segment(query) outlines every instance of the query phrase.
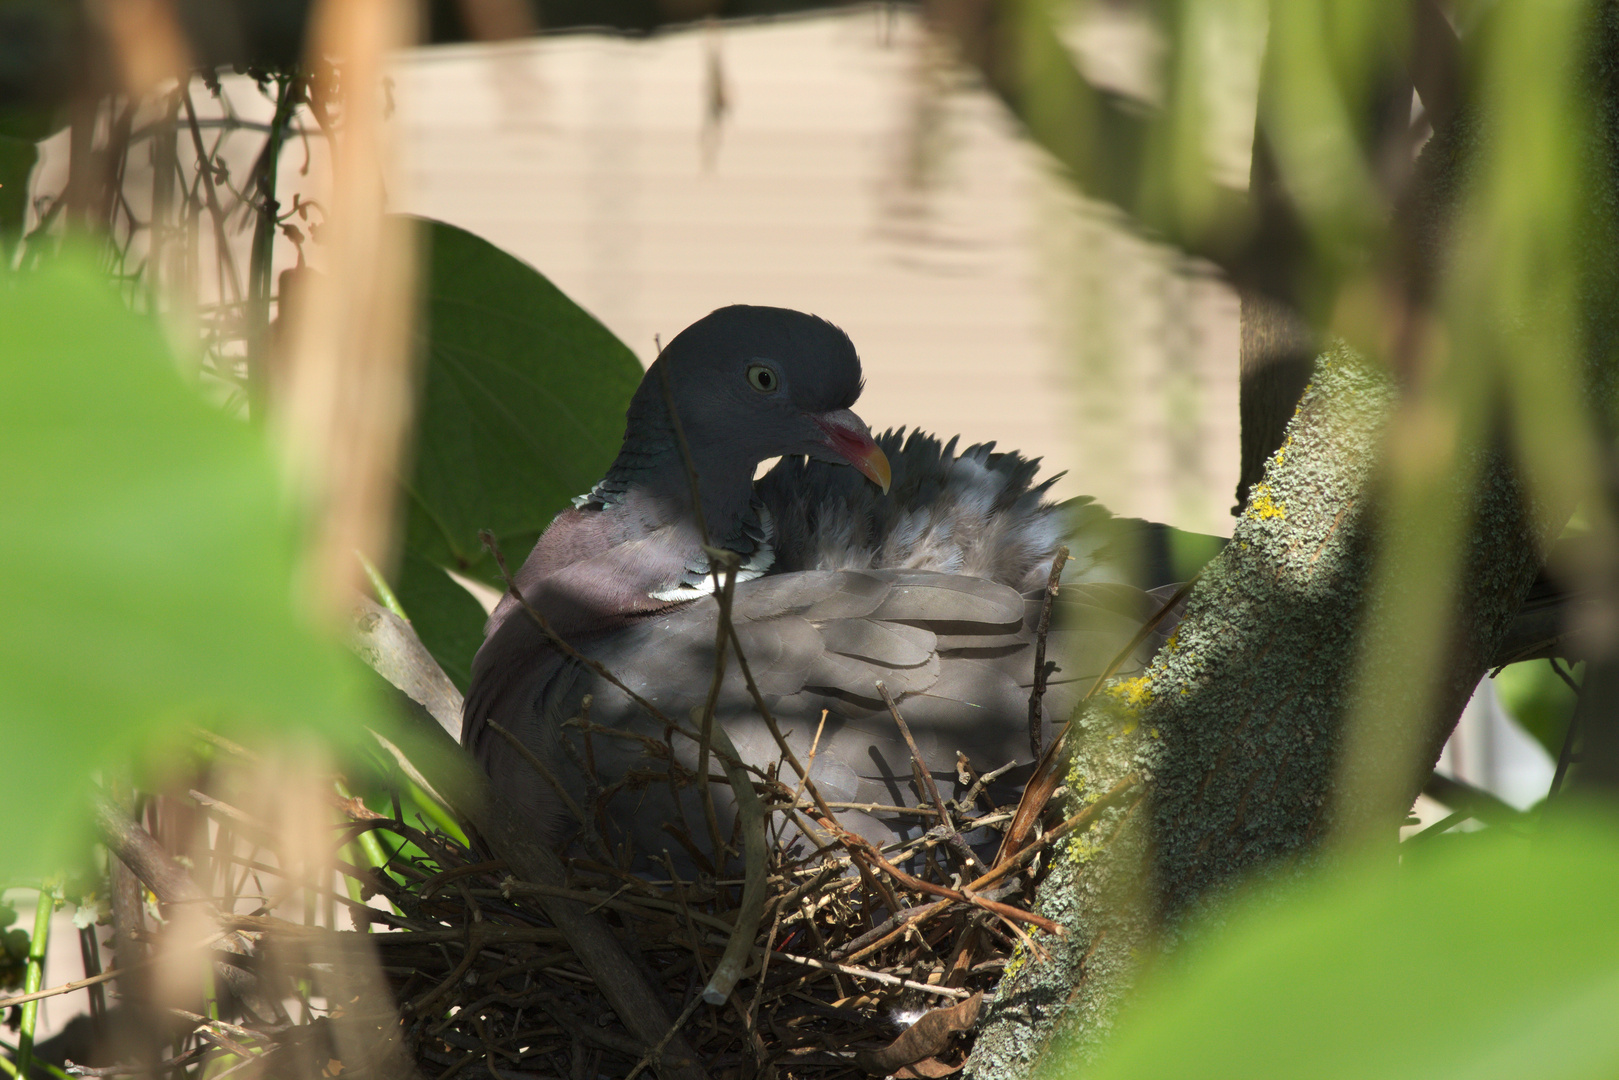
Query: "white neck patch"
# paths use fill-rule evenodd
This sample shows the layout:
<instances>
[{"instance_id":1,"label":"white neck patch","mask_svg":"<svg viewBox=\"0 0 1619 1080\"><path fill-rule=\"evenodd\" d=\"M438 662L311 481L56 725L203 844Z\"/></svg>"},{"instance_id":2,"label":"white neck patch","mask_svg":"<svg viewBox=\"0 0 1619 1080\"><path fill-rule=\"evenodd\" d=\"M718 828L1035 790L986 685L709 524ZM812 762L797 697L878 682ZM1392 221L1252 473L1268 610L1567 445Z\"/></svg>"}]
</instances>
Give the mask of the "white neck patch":
<instances>
[{"instance_id":1,"label":"white neck patch","mask_svg":"<svg viewBox=\"0 0 1619 1080\"><path fill-rule=\"evenodd\" d=\"M715 593L716 578L712 562L705 554L698 561L697 565L689 566L680 579L671 586L648 594L653 599L669 602L680 602ZM756 499L752 507L758 515L762 537L737 572L737 582L744 582L763 576L775 563L775 552L771 542L774 536L774 522L769 510Z\"/></svg>"}]
</instances>

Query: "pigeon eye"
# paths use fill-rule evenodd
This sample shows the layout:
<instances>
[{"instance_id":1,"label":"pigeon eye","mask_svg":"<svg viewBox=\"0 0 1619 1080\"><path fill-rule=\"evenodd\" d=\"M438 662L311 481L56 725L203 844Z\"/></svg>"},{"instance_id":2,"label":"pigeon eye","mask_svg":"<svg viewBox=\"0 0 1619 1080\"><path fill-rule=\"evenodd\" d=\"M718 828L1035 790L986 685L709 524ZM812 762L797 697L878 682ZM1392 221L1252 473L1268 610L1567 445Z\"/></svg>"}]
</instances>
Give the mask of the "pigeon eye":
<instances>
[{"instance_id":1,"label":"pigeon eye","mask_svg":"<svg viewBox=\"0 0 1619 1080\"><path fill-rule=\"evenodd\" d=\"M774 392L778 386L778 375L769 367L762 364L752 364L745 370L748 381L753 388L764 393Z\"/></svg>"}]
</instances>

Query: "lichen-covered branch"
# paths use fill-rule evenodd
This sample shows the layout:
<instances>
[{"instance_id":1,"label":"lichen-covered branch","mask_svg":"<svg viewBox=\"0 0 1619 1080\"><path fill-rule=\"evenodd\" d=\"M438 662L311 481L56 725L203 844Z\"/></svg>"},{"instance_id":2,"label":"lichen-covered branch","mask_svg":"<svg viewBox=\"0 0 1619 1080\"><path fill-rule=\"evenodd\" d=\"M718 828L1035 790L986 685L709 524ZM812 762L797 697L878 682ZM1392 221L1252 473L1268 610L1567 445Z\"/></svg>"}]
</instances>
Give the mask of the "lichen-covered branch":
<instances>
[{"instance_id":1,"label":"lichen-covered branch","mask_svg":"<svg viewBox=\"0 0 1619 1080\"><path fill-rule=\"evenodd\" d=\"M1366 610L1373 531L1369 507L1395 394L1388 379L1340 345L1323 357L1281 449L1272 457L1228 548L1204 573L1179 629L1144 676L1112 686L1076 723L1081 731L1068 779L1072 790L1091 800L1132 772L1148 781L1142 798L1103 813L1090 829L1065 841L1041 894L1040 912L1068 928L1066 940L1040 939L1051 959L1014 965L990 1006L973 1058L971 1076L1003 1078L1021 1076L1054 1039L1071 1040L1082 1053L1100 1044L1144 954L1172 944L1184 918L1255 872L1284 872L1317 851L1339 812L1340 748L1353 693L1364 691L1361 635L1397 632ZM1436 754L1532 578L1539 558L1506 463L1492 455L1483 472L1456 605L1456 639L1425 743Z\"/></svg>"},{"instance_id":2,"label":"lichen-covered branch","mask_svg":"<svg viewBox=\"0 0 1619 1080\"><path fill-rule=\"evenodd\" d=\"M1324 358L1281 449L1272 458L1229 545L1193 591L1185 618L1146 674L1110 688L1082 717L1068 784L1083 799L1097 796L1134 771L1149 780L1142 799L1103 814L1091 829L1064 842L1041 896L1041 912L1069 929L1066 940L1041 940L1052 958L1010 969L990 1008L972 1059L974 1076L1018 1076L1058 1036L1093 1044L1107 1032L1115 1001L1130 984L1139 951L1153 947L1165 914L1261 862L1302 850L1320 831L1332 769L1333 719L1342 714L1367 557L1365 500L1393 396L1388 383L1342 348Z\"/></svg>"}]
</instances>

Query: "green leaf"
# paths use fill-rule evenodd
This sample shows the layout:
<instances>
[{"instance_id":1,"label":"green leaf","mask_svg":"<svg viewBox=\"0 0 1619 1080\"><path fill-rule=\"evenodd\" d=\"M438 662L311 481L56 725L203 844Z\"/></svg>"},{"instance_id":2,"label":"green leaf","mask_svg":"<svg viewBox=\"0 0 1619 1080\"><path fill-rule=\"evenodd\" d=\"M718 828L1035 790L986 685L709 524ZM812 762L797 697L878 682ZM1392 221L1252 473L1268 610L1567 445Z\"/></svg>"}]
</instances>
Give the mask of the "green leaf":
<instances>
[{"instance_id":1,"label":"green leaf","mask_svg":"<svg viewBox=\"0 0 1619 1080\"><path fill-rule=\"evenodd\" d=\"M482 610L442 588L443 583L420 572L422 563L447 567L501 588L500 574L478 539L479 530L491 530L514 572L552 517L601 478L620 446L627 404L643 373L638 360L622 342L533 268L469 232L438 222L425 222L429 251L422 347L425 369L407 514L406 557L395 590L422 638L459 683L481 636Z\"/></svg>"},{"instance_id":2,"label":"green leaf","mask_svg":"<svg viewBox=\"0 0 1619 1080\"><path fill-rule=\"evenodd\" d=\"M11 824L0 850L0 877L33 873L59 864L86 812L92 771L140 756L159 762L175 736L195 723L249 724L278 732L294 724L342 734L377 720L363 669L340 645L315 631L297 612L295 580L300 537L262 434L212 408L178 373L156 324L125 309L108 282L75 253L37 270L0 277L0 603L0 736L6 749L4 777Z\"/></svg>"},{"instance_id":3,"label":"green leaf","mask_svg":"<svg viewBox=\"0 0 1619 1080\"><path fill-rule=\"evenodd\" d=\"M1355 862L1297 888L1259 892L1208 922L1207 939L1160 965L1119 1019L1116 1036L1094 1069L1059 1059L1047 1073L1096 1080L1149 1077L1207 1077L1414 1080L1536 1078L1540 1080L1595 1080L1619 1073L1619 927L1611 915L1619 884L1619 835L1610 819L1563 820L1531 842L1483 833L1396 866Z\"/></svg>"}]
</instances>

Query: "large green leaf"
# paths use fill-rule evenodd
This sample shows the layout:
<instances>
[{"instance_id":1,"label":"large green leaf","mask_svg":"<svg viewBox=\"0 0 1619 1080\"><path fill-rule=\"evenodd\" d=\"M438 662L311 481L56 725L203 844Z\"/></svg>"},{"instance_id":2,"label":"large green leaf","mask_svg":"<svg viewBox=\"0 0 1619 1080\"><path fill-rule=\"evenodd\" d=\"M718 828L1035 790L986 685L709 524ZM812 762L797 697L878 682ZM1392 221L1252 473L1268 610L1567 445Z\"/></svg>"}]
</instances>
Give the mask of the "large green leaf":
<instances>
[{"instance_id":1,"label":"large green leaf","mask_svg":"<svg viewBox=\"0 0 1619 1080\"><path fill-rule=\"evenodd\" d=\"M138 756L160 761L167 739L196 723L303 724L341 732L376 719L363 668L339 645L318 634L295 613L295 576L299 535L261 433L222 415L181 379L155 324L126 310L105 278L71 254L39 270L0 276L0 742L8 822L0 849L0 876L39 871L60 858L85 810L91 771Z\"/></svg>"},{"instance_id":2,"label":"large green leaf","mask_svg":"<svg viewBox=\"0 0 1619 1080\"><path fill-rule=\"evenodd\" d=\"M481 639L481 611L424 572L429 565L450 568L500 587L500 574L478 540L480 529L493 532L514 571L553 516L602 477L622 438L625 409L643 371L628 347L533 268L467 231L429 221L422 228L430 245L422 327L425 371L407 513L406 556L396 589L403 606L440 663L463 685L471 648Z\"/></svg>"},{"instance_id":3,"label":"large green leaf","mask_svg":"<svg viewBox=\"0 0 1619 1080\"><path fill-rule=\"evenodd\" d=\"M1610 820L1571 820L1530 841L1478 834L1457 839L1400 866L1353 864L1289 894L1249 896L1203 944L1162 965L1118 1022L1117 1035L1096 1069L1057 1057L1047 1074L1106 1080L1117 1078L1206 1077L1413 1080L1519 1078L1579 1080L1619 1076L1619 924L1612 915L1619 888L1619 836Z\"/></svg>"}]
</instances>

